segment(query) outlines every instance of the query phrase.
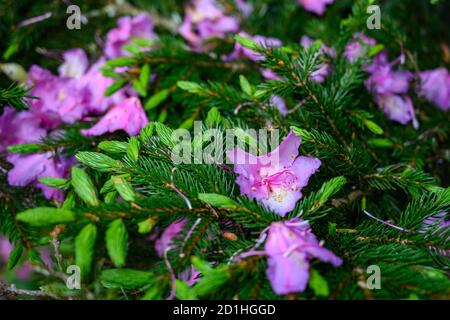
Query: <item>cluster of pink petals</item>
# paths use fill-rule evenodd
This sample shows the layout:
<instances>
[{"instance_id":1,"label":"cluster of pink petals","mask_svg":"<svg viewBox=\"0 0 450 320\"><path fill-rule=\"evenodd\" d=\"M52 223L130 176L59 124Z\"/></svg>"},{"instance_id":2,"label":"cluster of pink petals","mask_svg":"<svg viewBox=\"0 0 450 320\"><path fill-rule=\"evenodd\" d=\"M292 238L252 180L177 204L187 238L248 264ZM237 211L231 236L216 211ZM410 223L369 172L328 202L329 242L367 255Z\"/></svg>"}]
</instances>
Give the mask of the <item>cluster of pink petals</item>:
<instances>
[{"instance_id":1,"label":"cluster of pink petals","mask_svg":"<svg viewBox=\"0 0 450 320\"><path fill-rule=\"evenodd\" d=\"M193 50L200 51L207 49L203 45L204 41L213 38L224 38L228 32L239 32L239 21L237 18L225 15L224 10L216 0L194 0L186 7L184 20L179 29L179 33L189 42Z\"/></svg>"},{"instance_id":2,"label":"cluster of pink petals","mask_svg":"<svg viewBox=\"0 0 450 320\"><path fill-rule=\"evenodd\" d=\"M418 124L412 102L411 98L407 94L409 87L409 82L412 78L412 74L407 71L397 71L392 69L396 62L389 62L387 56L387 52L383 51L376 56L374 62L370 65L366 67L366 71L370 74L365 83L366 87L375 97L376 102L386 115L390 119L404 125L410 122L412 122L414 128L418 128Z\"/></svg>"},{"instance_id":3,"label":"cluster of pink petals","mask_svg":"<svg viewBox=\"0 0 450 320\"><path fill-rule=\"evenodd\" d=\"M255 199L271 210L283 217L289 212L293 210L297 202L302 196L301 189L307 185L311 175L317 171L321 164L319 159L312 157L298 156L299 152L298 149L301 143L301 138L290 131L290 133L277 148L268 154L260 156L255 156L237 147L231 150L227 151L227 157L231 160L234 165L234 171L237 175L236 182L240 187L240 193L247 196L251 199Z\"/></svg>"},{"instance_id":4,"label":"cluster of pink petals","mask_svg":"<svg viewBox=\"0 0 450 320\"><path fill-rule=\"evenodd\" d=\"M334 2L334 0L297 0L298 3L303 6L304 9L310 12L312 12L318 15L323 15L326 9L326 5Z\"/></svg>"},{"instance_id":5,"label":"cluster of pink petals","mask_svg":"<svg viewBox=\"0 0 450 320\"><path fill-rule=\"evenodd\" d=\"M269 228L269 234L265 244L264 251L268 258L268 267L266 271L267 276L275 293L281 295L296 292L303 292L308 284L310 261L314 258L330 263L336 267L342 265L342 260L329 250L324 248L313 233L308 222L299 218L295 218L287 221L272 223Z\"/></svg>"},{"instance_id":6,"label":"cluster of pink petals","mask_svg":"<svg viewBox=\"0 0 450 320\"><path fill-rule=\"evenodd\" d=\"M35 65L30 68L28 75L28 84L33 86L30 94L39 99L29 99L30 110L17 113L10 108L5 108L3 113L0 117L0 152L5 151L8 146L16 144L36 142L48 135L54 134L61 124L70 124L88 119L93 116L106 114L93 128L82 131L87 135L92 136L124 129L129 135L136 135L149 121L138 99L134 97L127 98L132 92L122 89L109 97L105 97L105 91L113 83L112 79L103 76L100 68L104 65L106 59L102 57L90 67L88 57L82 49L70 49L63 54L63 63L58 67L58 76L47 70ZM59 178L66 177L73 160L54 155L48 152L43 154L19 155L13 154L8 156L8 160L15 166L8 174L8 182L14 186L34 185L42 190L46 198L62 201L64 195L59 191L48 187L38 182L40 177L52 177ZM105 48L105 56L111 58L126 54L122 47L133 38L154 38L152 19L146 15L140 15L133 18L129 17L123 17L119 19L117 28L112 30L108 33Z\"/></svg>"},{"instance_id":7,"label":"cluster of pink petals","mask_svg":"<svg viewBox=\"0 0 450 320\"><path fill-rule=\"evenodd\" d=\"M420 94L430 101L435 104L444 111L450 111L450 74L448 70L442 67L432 70L427 70L420 73Z\"/></svg>"}]
</instances>

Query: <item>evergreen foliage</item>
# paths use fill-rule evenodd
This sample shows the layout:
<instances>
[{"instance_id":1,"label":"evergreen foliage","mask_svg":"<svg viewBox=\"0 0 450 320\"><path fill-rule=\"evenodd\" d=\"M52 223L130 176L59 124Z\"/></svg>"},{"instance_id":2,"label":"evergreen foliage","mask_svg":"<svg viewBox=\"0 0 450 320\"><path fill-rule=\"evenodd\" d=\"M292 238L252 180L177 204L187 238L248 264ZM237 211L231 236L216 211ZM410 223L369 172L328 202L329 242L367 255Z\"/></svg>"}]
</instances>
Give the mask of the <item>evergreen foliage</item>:
<instances>
[{"instance_id":1,"label":"evergreen foliage","mask_svg":"<svg viewBox=\"0 0 450 320\"><path fill-rule=\"evenodd\" d=\"M242 36L230 34L223 39L211 39L213 49L207 53L191 51L176 30L184 11L182 1L135 1L117 9L117 15L131 14L138 9L154 15L158 41L137 41L130 45L128 57L109 59L101 71L115 82L107 90L108 96L127 86L137 92L150 122L138 135L130 138L120 131L88 138L79 132L89 126L81 122L64 126L60 132L35 142L10 146L0 157L0 232L15 245L6 268L14 269L28 260L38 272L39 287L57 298L140 299L165 299L174 294L177 299L446 299L450 297L450 228L425 228L423 222L442 213L450 214L450 113L441 110L415 93L411 93L420 125L418 130L388 120L363 84L367 76L363 66L371 61L382 48L393 58L405 53L403 68L414 72L439 66L450 67L446 14L450 8L445 0L432 5L428 0L402 1L381 1L382 30L367 30L366 25L368 0L336 1L321 18L304 11L295 0L252 0L253 11L248 18L242 18L241 28L251 35L261 34L282 39L283 47L269 47ZM253 140L238 132L251 128L278 129L284 137L291 131L302 137L301 154L319 158L322 164L318 173L312 176L295 208L284 218L241 194L234 173L221 165L198 163L193 155L190 164L173 164L171 152L177 143L172 136L173 130L181 128L193 133L195 121L203 121L202 133L213 128L224 135L231 128L249 149ZM56 70L51 51L59 57L61 50L76 47L87 48L90 56L99 55L94 35L102 38L115 23L103 9L109 1L84 2L80 9L88 14L89 22L79 30L62 30L67 16L62 1L5 1L0 7L1 63L13 61L27 68L36 63ZM327 248L343 259L343 266L336 268L320 262L312 262L308 287L304 292L276 295L266 277L267 257L261 254L239 259L240 254L262 247L263 230L272 223L298 217L310 222L313 231ZM45 152L77 158L68 178L41 178L39 183L64 191L65 202L48 201L33 187L11 187L7 182L8 154L32 154ZM29 89L5 77L0 84L0 115L5 105L18 110L28 109ZM344 58L345 46L357 31L372 36L379 44L354 64ZM160 257L154 249L155 240L168 225L181 219L187 221L170 248ZM228 61L222 57L230 54L236 42L262 55L265 59L256 62L246 59ZM68 267L75 264L81 267L82 283L80 290L69 290L60 279ZM367 289L367 267L377 265L381 271L381 289ZM54 18L23 28L17 28L19 17L32 17L51 11ZM312 81L311 76L324 63L332 64L332 71L322 84ZM271 99L274 94L286 99L288 113L285 117L278 112ZM36 251L45 246L52 256L52 267L45 266ZM211 145L218 142L204 136L192 140L191 147ZM319 40L307 49L298 43L303 34ZM202 274L192 286L185 275L193 267ZM223 0L224 6L236 16L241 15L234 1ZM279 80L265 80L260 69L268 69L280 76ZM324 54L320 49L323 43L336 51L335 57Z\"/></svg>"}]
</instances>

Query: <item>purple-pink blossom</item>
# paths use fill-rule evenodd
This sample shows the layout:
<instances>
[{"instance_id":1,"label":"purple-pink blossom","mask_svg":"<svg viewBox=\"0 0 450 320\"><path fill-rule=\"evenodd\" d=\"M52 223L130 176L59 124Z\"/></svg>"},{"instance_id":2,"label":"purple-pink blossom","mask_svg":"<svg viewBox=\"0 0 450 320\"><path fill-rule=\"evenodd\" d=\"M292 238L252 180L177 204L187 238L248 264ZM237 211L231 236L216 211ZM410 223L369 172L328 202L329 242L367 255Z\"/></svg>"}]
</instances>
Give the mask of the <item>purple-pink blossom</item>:
<instances>
[{"instance_id":1,"label":"purple-pink blossom","mask_svg":"<svg viewBox=\"0 0 450 320\"><path fill-rule=\"evenodd\" d=\"M179 29L179 33L186 39L194 50L201 51L204 49L203 45L204 41L213 38L224 38L228 32L239 32L239 19L225 15L224 10L216 0L194 0L185 8L185 16L182 24Z\"/></svg>"},{"instance_id":2,"label":"purple-pink blossom","mask_svg":"<svg viewBox=\"0 0 450 320\"><path fill-rule=\"evenodd\" d=\"M87 56L83 50L78 48L77 48L66 51L63 55L64 63L59 66L58 70L61 77L75 78L79 78L83 76L87 70L89 63Z\"/></svg>"},{"instance_id":3,"label":"purple-pink blossom","mask_svg":"<svg viewBox=\"0 0 450 320\"><path fill-rule=\"evenodd\" d=\"M310 261L314 258L330 263L336 267L342 265L342 259L326 248L321 244L313 233L308 222L299 218L295 218L290 220L282 222L275 222L270 225L268 238L265 243L264 251L268 258L268 266L266 272L268 278L275 293L281 295L296 292L302 292L305 290L309 280L309 273Z\"/></svg>"},{"instance_id":4,"label":"purple-pink blossom","mask_svg":"<svg viewBox=\"0 0 450 320\"><path fill-rule=\"evenodd\" d=\"M450 74L448 70L442 67L432 70L424 71L420 73L420 94L430 101L435 104L444 111L450 110Z\"/></svg>"},{"instance_id":5,"label":"purple-pink blossom","mask_svg":"<svg viewBox=\"0 0 450 320\"><path fill-rule=\"evenodd\" d=\"M333 3L334 0L297 0L298 3L303 6L305 10L312 12L318 15L323 15L326 9L326 5L329 4Z\"/></svg>"},{"instance_id":6,"label":"purple-pink blossom","mask_svg":"<svg viewBox=\"0 0 450 320\"><path fill-rule=\"evenodd\" d=\"M123 49L124 45L134 38L151 39L155 37L153 30L153 21L151 17L145 14L141 14L134 17L125 16L118 19L118 26L108 32L105 46L104 53L107 58L113 58L131 55Z\"/></svg>"},{"instance_id":7,"label":"purple-pink blossom","mask_svg":"<svg viewBox=\"0 0 450 320\"><path fill-rule=\"evenodd\" d=\"M312 157L298 156L299 152L298 149L301 143L301 138L292 132L290 132L280 145L273 151L265 155L259 156L255 156L238 148L227 151L227 157L234 163L234 171L237 175L236 182L240 187L241 194L247 196L251 199L255 199L265 206L283 217L289 212L293 210L297 202L302 196L301 190L308 184L310 176L316 172L321 164L319 159Z\"/></svg>"},{"instance_id":8,"label":"purple-pink blossom","mask_svg":"<svg viewBox=\"0 0 450 320\"><path fill-rule=\"evenodd\" d=\"M57 127L63 122L71 123L81 118L81 108L79 103L74 103L74 99L81 103L82 98L73 94L76 90L73 82L67 78L60 78L54 75L49 71L38 66L34 65L30 68L28 75L29 84L34 86L30 93L38 98L36 99L30 99L29 102L31 109L41 120L44 127L48 129L52 129Z\"/></svg>"},{"instance_id":9,"label":"purple-pink blossom","mask_svg":"<svg viewBox=\"0 0 450 320\"><path fill-rule=\"evenodd\" d=\"M139 99L135 97L130 97L115 106L103 116L99 122L90 129L86 129L81 131L85 136L96 136L101 135L107 132L113 132L118 130L122 130L126 132L131 136L137 135L148 123L148 119Z\"/></svg>"}]
</instances>

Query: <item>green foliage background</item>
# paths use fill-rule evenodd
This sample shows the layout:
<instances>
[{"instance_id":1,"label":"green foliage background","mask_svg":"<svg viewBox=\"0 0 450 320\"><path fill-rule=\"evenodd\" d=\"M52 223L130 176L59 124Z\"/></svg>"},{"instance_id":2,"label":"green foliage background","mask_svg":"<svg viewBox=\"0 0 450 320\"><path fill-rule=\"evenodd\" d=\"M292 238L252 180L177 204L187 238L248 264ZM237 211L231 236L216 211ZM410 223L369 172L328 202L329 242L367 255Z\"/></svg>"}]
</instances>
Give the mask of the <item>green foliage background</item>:
<instances>
[{"instance_id":1,"label":"green foliage background","mask_svg":"<svg viewBox=\"0 0 450 320\"><path fill-rule=\"evenodd\" d=\"M420 124L419 130L393 123L378 109L362 82L366 76L360 66L372 56L350 65L342 56L344 48L355 32L362 32L374 38L388 50L391 59L400 55L402 48L406 55L405 68L414 72L441 66L450 68L448 21L449 1L381 1L382 30L366 30L366 7L371 1L335 1L320 18L305 11L293 0L253 0L254 14L241 22L241 29L252 35L259 34L282 39L283 49L256 48L267 57L264 64L287 79L282 81L264 81L256 65L248 61L224 62L219 57L231 51L235 42L233 36L217 41L216 56L187 51L183 40L174 30L183 16L183 1L135 1L117 11L120 15L142 10L154 15L159 41L151 51L134 55L126 64L137 71L119 75L124 84L140 79L143 69L148 68L158 77L150 86L146 81L141 97L152 123L137 137L129 139L121 133L109 134L93 140L78 133L85 123L67 127L63 135L46 139L39 144L16 146L12 151L25 153L51 150L78 157L79 163L73 170L71 180L47 180L47 184L63 188L68 196L60 209L45 201L32 188L18 189L8 186L5 172L10 166L1 154L0 162L0 232L7 235L20 253L16 262L31 260L37 270L46 269L36 256L36 249L46 245L53 254L52 237L59 241L60 261L55 254L53 270L36 274L29 286L41 289L51 297L85 299L163 299L169 296L173 282L166 263L156 255L149 231L160 230L184 216L189 222L167 258L176 274L193 264L203 275L193 288L178 279L176 294L178 299L446 299L450 296L449 259L431 248L450 251L450 231L419 233L424 219L450 207L449 170L449 114L412 93ZM175 143L170 137L171 130L181 127L191 129L194 120L204 120L208 129L277 127L286 135L291 128L302 135L301 153L319 157L323 163L320 172L312 177L303 197L289 217L302 213L328 248L345 260L340 269L314 262L310 287L303 293L280 296L274 294L265 275L266 257L257 256L229 264L232 255L253 247L262 229L281 218L240 195L232 174L214 165L173 165L166 151ZM116 22L101 10L113 1L77 1L83 13L99 11L81 30L66 30L66 7L62 1L6 1L0 3L0 62L15 62L27 69L34 63L56 71L61 51L76 47L85 48L93 62L101 52L98 42ZM322 85L307 80L323 57L316 55L314 49L305 50L298 45L301 35L307 35L335 48L337 55L332 73ZM4 76L0 81L0 104L24 108L22 97L27 93L11 86L11 81ZM80 291L68 291L60 277L67 267L75 263L82 266L83 283ZM303 106L283 118L270 106L269 99L274 93L285 97L291 110L301 101ZM382 286L379 291L365 288L366 267L377 264L382 270ZM21 20L51 11L53 18L25 28L16 28ZM413 232L401 232L368 218L364 210ZM193 205L191 211L172 186L182 191ZM229 11L239 14L232 1L222 1ZM240 75L249 80L250 89L242 90ZM246 105L235 115L237 105ZM118 194L123 200L114 200Z\"/></svg>"}]
</instances>

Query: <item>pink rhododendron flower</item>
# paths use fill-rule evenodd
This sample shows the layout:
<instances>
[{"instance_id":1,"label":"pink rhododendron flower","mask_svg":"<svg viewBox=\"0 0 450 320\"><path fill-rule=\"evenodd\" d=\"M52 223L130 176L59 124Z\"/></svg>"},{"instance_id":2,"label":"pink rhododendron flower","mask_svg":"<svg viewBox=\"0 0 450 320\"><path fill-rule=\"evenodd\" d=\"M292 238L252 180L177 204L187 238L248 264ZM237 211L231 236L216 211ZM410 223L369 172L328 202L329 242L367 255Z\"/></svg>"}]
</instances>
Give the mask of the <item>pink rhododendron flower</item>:
<instances>
[{"instance_id":1,"label":"pink rhododendron flower","mask_svg":"<svg viewBox=\"0 0 450 320\"><path fill-rule=\"evenodd\" d=\"M391 69L397 62L389 62L387 56L387 52L382 52L375 57L374 61L371 65L364 67L370 75L365 82L366 87L374 94L378 106L382 109L389 119L405 125L412 121L413 127L417 129L419 125L416 117L411 99L406 95L412 75L409 71L395 71Z\"/></svg>"},{"instance_id":2,"label":"pink rhododendron flower","mask_svg":"<svg viewBox=\"0 0 450 320\"><path fill-rule=\"evenodd\" d=\"M10 146L16 144L28 143L30 142L37 141L46 135L47 131L40 126L40 119L34 115L31 111L24 111L16 113L11 107L5 107L3 113L0 117L0 152L4 151Z\"/></svg>"},{"instance_id":3,"label":"pink rhododendron flower","mask_svg":"<svg viewBox=\"0 0 450 320\"><path fill-rule=\"evenodd\" d=\"M440 108L445 111L450 110L450 74L447 69L443 68L436 68L438 69L424 71L420 73L420 94L424 96L424 97L435 104Z\"/></svg>"},{"instance_id":4,"label":"pink rhododendron flower","mask_svg":"<svg viewBox=\"0 0 450 320\"><path fill-rule=\"evenodd\" d=\"M255 199L278 214L283 217L289 212L293 210L297 202L302 196L301 189L306 186L311 175L317 171L321 164L319 159L312 157L298 156L298 149L301 143L301 138L291 131L281 144L274 151L262 156L255 156L248 153L239 148L235 148L227 152L227 156L234 164L234 171L237 175L236 182L240 187L240 193L247 196L251 199Z\"/></svg>"},{"instance_id":5,"label":"pink rhododendron flower","mask_svg":"<svg viewBox=\"0 0 450 320\"><path fill-rule=\"evenodd\" d=\"M297 0L297 2L303 6L305 10L312 12L318 15L322 15L325 11L326 7L327 4L331 4L335 0Z\"/></svg>"},{"instance_id":6,"label":"pink rhododendron flower","mask_svg":"<svg viewBox=\"0 0 450 320\"><path fill-rule=\"evenodd\" d=\"M96 136L101 135L107 132L113 132L119 130L123 130L131 136L137 135L141 130L141 129L147 125L148 119L139 99L135 97L131 97L124 100L113 108L95 125L89 129L80 131L85 135L90 136Z\"/></svg>"},{"instance_id":7,"label":"pink rhododendron flower","mask_svg":"<svg viewBox=\"0 0 450 320\"><path fill-rule=\"evenodd\" d=\"M270 99L270 104L275 107L279 111L281 115L286 116L288 113L288 111L285 100L281 97L277 95L273 95Z\"/></svg>"},{"instance_id":8,"label":"pink rhododendron flower","mask_svg":"<svg viewBox=\"0 0 450 320\"><path fill-rule=\"evenodd\" d=\"M70 167L73 163L73 161L59 157L53 156L51 152L46 152L48 153L26 155L14 154L10 154L7 158L9 162L13 164L15 167L8 172L8 181L10 185L22 187L27 185L32 184L36 187L40 188L44 195L48 199L54 199L60 202L63 200L63 193L58 189L48 187L39 182L38 179L42 177L64 178L67 177Z\"/></svg>"},{"instance_id":9,"label":"pink rhododendron flower","mask_svg":"<svg viewBox=\"0 0 450 320\"><path fill-rule=\"evenodd\" d=\"M117 23L118 27L109 31L107 37L104 51L106 58L113 58L131 55L123 49L124 45L134 38L151 39L155 37L153 30L153 22L151 17L144 14L142 14L135 17L129 17L127 16L119 18Z\"/></svg>"},{"instance_id":10,"label":"pink rhododendron flower","mask_svg":"<svg viewBox=\"0 0 450 320\"><path fill-rule=\"evenodd\" d=\"M2 264L6 265L8 261L10 253L13 249L13 246L6 237L0 236L0 269L1 269ZM27 261L21 265L17 266L14 270L14 274L18 279L25 280L29 278L32 274L32 265ZM40 257L46 266L51 269L52 262L50 254L47 250L39 250Z\"/></svg>"},{"instance_id":11,"label":"pink rhododendron flower","mask_svg":"<svg viewBox=\"0 0 450 320\"><path fill-rule=\"evenodd\" d=\"M309 273L310 261L314 258L330 263L336 267L342 265L342 260L329 250L323 247L311 230L309 223L299 218L295 218L287 221L272 223L269 228L269 234L265 244L264 251L268 256L268 265L266 273L274 292L280 295L285 294L304 291L309 281Z\"/></svg>"},{"instance_id":12,"label":"pink rhododendron flower","mask_svg":"<svg viewBox=\"0 0 450 320\"><path fill-rule=\"evenodd\" d=\"M179 29L179 33L189 42L193 49L199 51L203 50L202 43L206 40L212 38L224 38L227 32L238 32L239 28L239 22L236 18L227 16L224 14L223 9L216 0L193 0L191 4L187 6L183 23L182 24Z\"/></svg>"},{"instance_id":13,"label":"pink rhododendron flower","mask_svg":"<svg viewBox=\"0 0 450 320\"><path fill-rule=\"evenodd\" d=\"M352 63L362 57L367 53L367 49L371 47L376 45L376 40L373 39L361 33L358 33L354 35L355 40L348 43L345 49L344 56Z\"/></svg>"},{"instance_id":14,"label":"pink rhododendron flower","mask_svg":"<svg viewBox=\"0 0 450 320\"><path fill-rule=\"evenodd\" d=\"M322 83L325 79L330 73L331 72L331 68L329 64L327 63L321 63L323 64L319 64L318 69L312 72L310 78L310 80L315 82ZM300 39L300 44L307 49L308 48L312 45L315 41L307 36L302 36L301 41ZM321 49L320 47L320 52L329 56L335 56L335 52L334 49L322 44Z\"/></svg>"}]
</instances>

